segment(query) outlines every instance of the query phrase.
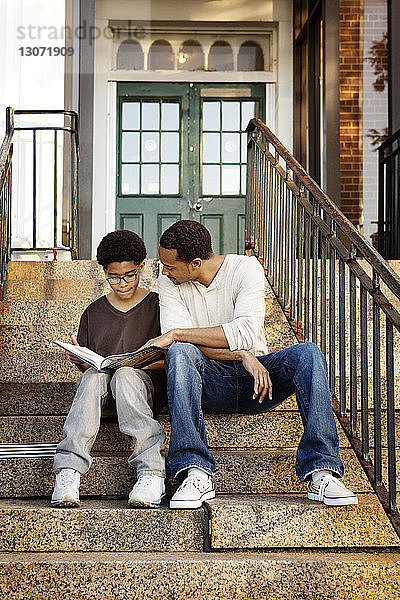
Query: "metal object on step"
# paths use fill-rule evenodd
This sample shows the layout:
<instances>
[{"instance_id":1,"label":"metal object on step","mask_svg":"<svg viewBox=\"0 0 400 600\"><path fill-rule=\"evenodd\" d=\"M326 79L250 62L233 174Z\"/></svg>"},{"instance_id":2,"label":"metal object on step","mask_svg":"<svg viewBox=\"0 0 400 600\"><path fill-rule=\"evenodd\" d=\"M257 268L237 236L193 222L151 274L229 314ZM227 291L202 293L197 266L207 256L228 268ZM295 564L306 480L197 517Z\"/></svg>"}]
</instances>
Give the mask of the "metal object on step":
<instances>
[{"instance_id":1,"label":"metal object on step","mask_svg":"<svg viewBox=\"0 0 400 600\"><path fill-rule=\"evenodd\" d=\"M23 444L0 444L0 459L5 458L26 458L49 457L54 456L57 447L57 443L25 443Z\"/></svg>"}]
</instances>

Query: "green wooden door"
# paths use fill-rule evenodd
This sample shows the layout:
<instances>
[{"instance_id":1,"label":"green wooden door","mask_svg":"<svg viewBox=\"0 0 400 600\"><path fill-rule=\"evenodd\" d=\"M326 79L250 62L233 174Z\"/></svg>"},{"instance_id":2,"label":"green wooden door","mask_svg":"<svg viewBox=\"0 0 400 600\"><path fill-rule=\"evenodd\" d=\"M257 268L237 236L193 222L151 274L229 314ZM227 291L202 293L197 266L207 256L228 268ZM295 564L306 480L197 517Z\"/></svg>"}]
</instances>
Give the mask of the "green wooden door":
<instances>
[{"instance_id":1,"label":"green wooden door","mask_svg":"<svg viewBox=\"0 0 400 600\"><path fill-rule=\"evenodd\" d=\"M202 221L212 233L214 251L222 253L243 253L246 144L245 129L250 118L254 116L264 117L265 86L261 84L220 85L187 83L119 83L118 88L118 148L116 218L117 227L134 231L144 238L149 257L157 256L158 240L164 230L176 220L193 219Z\"/></svg>"}]
</instances>

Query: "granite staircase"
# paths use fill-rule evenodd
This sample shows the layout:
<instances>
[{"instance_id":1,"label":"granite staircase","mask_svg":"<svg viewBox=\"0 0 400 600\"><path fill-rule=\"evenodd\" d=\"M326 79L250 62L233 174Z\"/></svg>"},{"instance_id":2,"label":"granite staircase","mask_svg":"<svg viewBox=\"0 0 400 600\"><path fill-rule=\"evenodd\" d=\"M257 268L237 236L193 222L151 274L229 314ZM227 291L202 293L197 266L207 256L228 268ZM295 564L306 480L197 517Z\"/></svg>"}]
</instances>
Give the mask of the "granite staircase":
<instances>
[{"instance_id":1,"label":"granite staircase","mask_svg":"<svg viewBox=\"0 0 400 600\"><path fill-rule=\"evenodd\" d=\"M209 443L217 459L217 498L199 510L171 511L166 505L159 509L127 509L126 499L136 477L127 462L132 442L119 432L114 418L105 415L93 452L93 467L81 482L81 509L53 509L49 502L53 486L52 455L3 457L0 461L0 595L10 600L73 599L200 599L275 600L308 599L319 600L400 599L400 542L348 443L344 432L340 432L341 455L346 467L345 483L359 495L358 506L328 507L307 500L306 488L296 477L294 470L295 451L302 429L294 397L267 415L207 415L206 421ZM63 422L72 399L77 372L62 351L48 341L54 338L66 339L75 332L82 309L106 290L100 267L93 261L11 263L6 295L0 307L0 387L2 400L0 410L0 444L51 444L60 441ZM272 291L268 290L265 325L271 351L296 342ZM151 260L147 262L141 284L155 290L157 265ZM160 421L168 434L168 415L160 415Z\"/></svg>"}]
</instances>

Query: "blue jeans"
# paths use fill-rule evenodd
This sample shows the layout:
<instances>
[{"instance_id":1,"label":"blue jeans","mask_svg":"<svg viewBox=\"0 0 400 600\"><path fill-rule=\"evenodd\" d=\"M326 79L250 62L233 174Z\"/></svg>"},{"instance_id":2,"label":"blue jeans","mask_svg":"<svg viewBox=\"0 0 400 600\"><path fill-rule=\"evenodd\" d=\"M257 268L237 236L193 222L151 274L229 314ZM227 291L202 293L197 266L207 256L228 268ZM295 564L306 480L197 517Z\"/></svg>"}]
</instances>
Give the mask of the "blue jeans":
<instances>
[{"instance_id":1,"label":"blue jeans","mask_svg":"<svg viewBox=\"0 0 400 600\"><path fill-rule=\"evenodd\" d=\"M332 406L326 361L318 347L312 343L299 344L258 358L269 372L273 387L273 401L266 398L262 404L253 398L253 378L246 370L240 361L217 361L207 358L196 346L186 343L174 343L168 351L165 364L168 378L168 397L171 425L171 436L167 463L174 479L191 466L197 466L211 474L215 471L215 460L208 448L203 413L231 413L254 414L270 411L295 392L304 430L298 447L296 461L296 473L303 482L316 470L327 469L341 477L344 470L339 454L339 441Z\"/></svg>"}]
</instances>

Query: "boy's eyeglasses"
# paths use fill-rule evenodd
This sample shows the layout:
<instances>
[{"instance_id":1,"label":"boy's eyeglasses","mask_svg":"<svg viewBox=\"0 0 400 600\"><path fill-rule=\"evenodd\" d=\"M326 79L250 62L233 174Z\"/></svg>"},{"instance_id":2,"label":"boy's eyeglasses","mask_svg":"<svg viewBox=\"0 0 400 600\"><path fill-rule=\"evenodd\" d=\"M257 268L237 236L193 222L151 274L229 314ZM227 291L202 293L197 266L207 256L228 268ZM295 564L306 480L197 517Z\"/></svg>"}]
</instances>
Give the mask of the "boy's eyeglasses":
<instances>
[{"instance_id":1,"label":"boy's eyeglasses","mask_svg":"<svg viewBox=\"0 0 400 600\"><path fill-rule=\"evenodd\" d=\"M107 282L111 285L119 285L123 279L125 283L129 283L135 281L138 275L139 271L141 267L141 263L135 272L131 274L129 274L122 276L118 276L106 277Z\"/></svg>"}]
</instances>

